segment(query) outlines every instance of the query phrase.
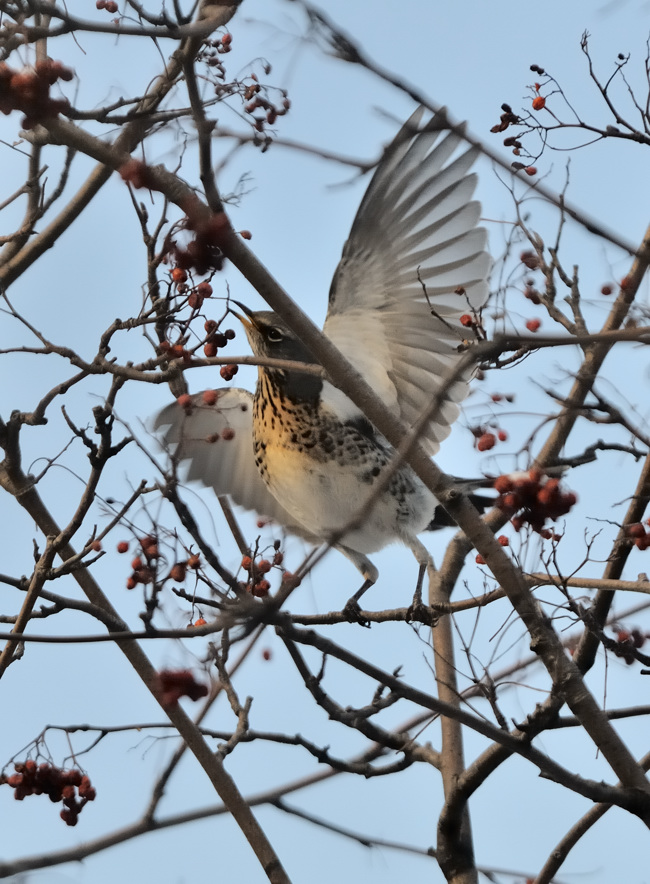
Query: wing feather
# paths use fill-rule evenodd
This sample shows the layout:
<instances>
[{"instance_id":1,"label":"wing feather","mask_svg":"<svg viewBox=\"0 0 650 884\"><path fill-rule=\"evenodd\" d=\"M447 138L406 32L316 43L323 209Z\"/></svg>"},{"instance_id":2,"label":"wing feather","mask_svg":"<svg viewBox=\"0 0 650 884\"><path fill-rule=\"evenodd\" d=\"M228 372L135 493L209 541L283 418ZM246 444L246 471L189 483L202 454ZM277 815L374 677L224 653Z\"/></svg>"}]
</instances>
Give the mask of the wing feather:
<instances>
[{"instance_id":1,"label":"wing feather","mask_svg":"<svg viewBox=\"0 0 650 884\"><path fill-rule=\"evenodd\" d=\"M154 429L167 428L161 437L165 447L174 449L173 456L187 468L186 480L196 480L213 489L218 496L229 495L235 503L278 522L294 534L304 537L311 537L288 513L271 494L261 477L255 462L252 425L253 397L248 390L231 387L215 390L216 400L215 405L206 405L202 393L192 396L188 407L172 402L155 417Z\"/></svg>"},{"instance_id":2,"label":"wing feather","mask_svg":"<svg viewBox=\"0 0 650 884\"><path fill-rule=\"evenodd\" d=\"M468 336L459 318L470 309L479 309L487 298L491 260L486 250L487 232L478 226L481 205L472 199L478 177L469 171L478 154L474 147L459 153L464 140L457 134L440 130L444 118L435 116L421 129L424 110L419 108L400 131L377 169L360 206L332 283L324 331L406 424L413 424L444 382L444 378L460 357L458 346ZM422 442L433 455L459 413L458 405L467 394L469 375L446 390L444 403L427 427Z\"/></svg>"}]
</instances>

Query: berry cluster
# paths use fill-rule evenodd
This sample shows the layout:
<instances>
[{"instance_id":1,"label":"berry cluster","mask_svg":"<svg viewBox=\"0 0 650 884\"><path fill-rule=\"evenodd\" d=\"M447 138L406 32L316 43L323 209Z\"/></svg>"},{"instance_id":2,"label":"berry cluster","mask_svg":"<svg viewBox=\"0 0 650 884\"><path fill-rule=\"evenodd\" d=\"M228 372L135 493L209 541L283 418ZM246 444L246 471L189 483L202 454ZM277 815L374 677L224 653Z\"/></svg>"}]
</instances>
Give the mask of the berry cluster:
<instances>
[{"instance_id":1,"label":"berry cluster","mask_svg":"<svg viewBox=\"0 0 650 884\"><path fill-rule=\"evenodd\" d=\"M271 586L270 581L263 576L268 574L274 566L279 568L283 563L284 559L284 555L280 549L280 541L276 540L273 545L274 553L272 560L261 558L256 561L251 555L244 555L241 562L241 567L248 573L249 577L247 583L242 587L254 596L259 598L268 596Z\"/></svg>"},{"instance_id":2,"label":"berry cluster","mask_svg":"<svg viewBox=\"0 0 650 884\"><path fill-rule=\"evenodd\" d=\"M68 110L70 106L67 99L55 99L50 96L50 87L59 80L70 81L75 73L60 62L48 58L36 62L33 68L25 68L17 72L4 62L0 62L0 111L7 116L14 110L20 110L24 115L21 124L23 128L30 129L42 122Z\"/></svg>"},{"instance_id":3,"label":"berry cluster","mask_svg":"<svg viewBox=\"0 0 650 884\"><path fill-rule=\"evenodd\" d=\"M494 486L500 495L494 504L510 517L514 528L518 531L527 524L545 539L559 540L560 536L543 527L547 519L553 521L566 514L575 504L577 500L575 493L562 491L558 479L546 477L539 469L532 469L526 473L501 475L495 480Z\"/></svg>"},{"instance_id":4,"label":"berry cluster","mask_svg":"<svg viewBox=\"0 0 650 884\"><path fill-rule=\"evenodd\" d=\"M126 582L126 588L130 590L134 589L138 583L145 585L152 583L155 576L155 562L160 556L157 539L150 535L142 538L139 542L141 553L135 556L131 563L132 572ZM118 546L118 552L127 551L122 545L126 542L121 542Z\"/></svg>"},{"instance_id":5,"label":"berry cluster","mask_svg":"<svg viewBox=\"0 0 650 884\"><path fill-rule=\"evenodd\" d=\"M523 120L514 114L510 105L504 103L501 106L502 113L500 117L500 122L491 128L491 133L499 133L508 129L510 125L523 124ZM537 175L537 167L519 162L513 162L511 165L515 171L519 171L523 170L527 175L532 176ZM504 145L508 147L513 147L513 153L519 157L523 146L517 137L507 137L504 141Z\"/></svg>"},{"instance_id":6,"label":"berry cluster","mask_svg":"<svg viewBox=\"0 0 650 884\"><path fill-rule=\"evenodd\" d=\"M501 106L502 113L500 117L500 122L491 128L491 133L498 133L506 130L511 125L518 124L522 122L518 116L513 113L511 106L504 102Z\"/></svg>"},{"instance_id":7,"label":"berry cluster","mask_svg":"<svg viewBox=\"0 0 650 884\"><path fill-rule=\"evenodd\" d=\"M155 688L160 701L163 706L170 709L176 707L180 698L185 695L195 702L209 693L207 686L196 681L193 674L190 670L163 670L158 673Z\"/></svg>"},{"instance_id":8,"label":"berry cluster","mask_svg":"<svg viewBox=\"0 0 650 884\"><path fill-rule=\"evenodd\" d=\"M96 7L99 11L103 9L112 14L118 13L118 4L113 0L96 0Z\"/></svg>"},{"instance_id":9,"label":"berry cluster","mask_svg":"<svg viewBox=\"0 0 650 884\"><path fill-rule=\"evenodd\" d=\"M635 651L642 647L649 636L643 633L637 628L630 630L616 625L611 628L617 637L616 641L613 645L609 645L609 649L617 656L622 658L627 665L631 665L636 659Z\"/></svg>"},{"instance_id":10,"label":"berry cluster","mask_svg":"<svg viewBox=\"0 0 650 884\"><path fill-rule=\"evenodd\" d=\"M265 115L254 117L254 127L256 131L262 133L266 124L272 125L276 122L278 117L286 115L292 104L284 92L281 106L279 107L268 99L261 95L261 85L257 82L254 83L248 86L244 94L244 100L248 102L245 106L244 110L249 114L253 115L258 110L262 110Z\"/></svg>"},{"instance_id":11,"label":"berry cluster","mask_svg":"<svg viewBox=\"0 0 650 884\"><path fill-rule=\"evenodd\" d=\"M204 339L203 352L206 358L213 358L217 356L219 349L224 347L237 336L235 331L229 328L223 332L219 331L219 324L216 320L207 319L204 324L206 335ZM174 343L164 340L158 344L158 353L168 359L178 359L183 361L184 365L191 365L195 350L188 349L186 345L186 337L181 336L178 342ZM203 303L202 299L208 296L207 290L212 291L212 287L207 283L199 283L190 293L188 303L197 311ZM230 381L238 372L238 365L234 364L220 366L220 375L225 381ZM181 404L191 409L192 402L183 397L178 397ZM206 400L205 404L213 404L216 399L212 402ZM206 391L206 396L210 396L210 391Z\"/></svg>"},{"instance_id":12,"label":"berry cluster","mask_svg":"<svg viewBox=\"0 0 650 884\"><path fill-rule=\"evenodd\" d=\"M625 532L635 546L642 551L647 549L650 544L650 534L645 527L650 524L650 520L646 520L645 524L639 522L629 524L625 526Z\"/></svg>"},{"instance_id":13,"label":"berry cluster","mask_svg":"<svg viewBox=\"0 0 650 884\"><path fill-rule=\"evenodd\" d=\"M206 334L205 344L203 348L206 358L212 358L216 356L219 348L223 348L227 346L228 342L232 340L237 336L233 329L227 329L221 333L218 323L214 320L206 320L204 327ZM233 367L232 375L236 374L238 367Z\"/></svg>"},{"instance_id":14,"label":"berry cluster","mask_svg":"<svg viewBox=\"0 0 650 884\"><path fill-rule=\"evenodd\" d=\"M200 203L191 201L186 207L186 218L183 226L194 234L194 238L183 248L172 242L168 244L168 251L172 257L177 268L181 270L188 270L193 269L200 275L205 275L211 270L218 271L222 269L224 260L221 248L226 238L233 232L225 212L218 212L206 216L202 207L198 209Z\"/></svg>"},{"instance_id":15,"label":"berry cluster","mask_svg":"<svg viewBox=\"0 0 650 884\"><path fill-rule=\"evenodd\" d=\"M204 300L213 294L213 289L209 282L203 281L195 285L188 285L188 275L185 269L178 267L174 267L170 273L172 281L175 285L178 292L182 295L189 293L188 300L188 305L194 310L201 310Z\"/></svg>"},{"instance_id":16,"label":"berry cluster","mask_svg":"<svg viewBox=\"0 0 650 884\"><path fill-rule=\"evenodd\" d=\"M207 213L204 205L196 197L192 197L183 204L186 215L182 227L195 235L185 248L178 245L168 234L164 247L165 256L176 265L175 270L186 271L193 269L200 275L207 275L211 270L219 271L223 268L224 258L221 247L233 231L225 212ZM159 189L152 169L140 160L130 158L118 170L122 179L137 189L144 188L154 191Z\"/></svg>"},{"instance_id":17,"label":"berry cluster","mask_svg":"<svg viewBox=\"0 0 650 884\"><path fill-rule=\"evenodd\" d=\"M14 789L14 799L22 801L26 796L46 794L54 804L63 801L64 807L60 813L61 819L69 826L75 826L81 811L87 802L95 800L96 790L91 784L89 777L77 769L64 770L48 763L37 764L32 759L14 764L15 773L11 775L0 775L0 784L5 783Z\"/></svg>"},{"instance_id":18,"label":"berry cluster","mask_svg":"<svg viewBox=\"0 0 650 884\"><path fill-rule=\"evenodd\" d=\"M509 136L504 139L504 146L513 148L513 155L520 156L523 148L523 145L519 139L515 136Z\"/></svg>"},{"instance_id":19,"label":"berry cluster","mask_svg":"<svg viewBox=\"0 0 650 884\"><path fill-rule=\"evenodd\" d=\"M197 570L200 565L200 558L198 554L193 554L183 561L177 561L170 570L169 574L169 578L174 581L180 583L184 582L186 578L188 569L193 570Z\"/></svg>"},{"instance_id":20,"label":"berry cluster","mask_svg":"<svg viewBox=\"0 0 650 884\"><path fill-rule=\"evenodd\" d=\"M161 341L158 346L158 350L160 354L168 359L181 359L186 366L192 364L192 352L186 348L182 342L172 344L168 341Z\"/></svg>"},{"instance_id":21,"label":"berry cluster","mask_svg":"<svg viewBox=\"0 0 650 884\"><path fill-rule=\"evenodd\" d=\"M211 70L212 75L221 80L225 80L226 71L220 56L229 53L232 48L232 35L226 32L223 36L219 36L214 39L205 41L204 47L200 53L199 59L204 62Z\"/></svg>"},{"instance_id":22,"label":"berry cluster","mask_svg":"<svg viewBox=\"0 0 650 884\"><path fill-rule=\"evenodd\" d=\"M475 446L479 452L483 452L491 450L498 442L504 442L508 440L508 435L506 431L502 429L498 429L494 433L489 427L481 426L473 427L471 431L475 438Z\"/></svg>"}]
</instances>

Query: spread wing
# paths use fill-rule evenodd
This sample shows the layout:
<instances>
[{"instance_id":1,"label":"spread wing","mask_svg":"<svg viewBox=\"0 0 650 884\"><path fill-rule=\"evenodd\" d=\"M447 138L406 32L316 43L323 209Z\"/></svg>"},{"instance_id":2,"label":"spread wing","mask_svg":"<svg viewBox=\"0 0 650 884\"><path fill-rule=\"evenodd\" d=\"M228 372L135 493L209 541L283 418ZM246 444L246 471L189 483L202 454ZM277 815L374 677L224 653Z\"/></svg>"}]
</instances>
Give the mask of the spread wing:
<instances>
[{"instance_id":1,"label":"spread wing","mask_svg":"<svg viewBox=\"0 0 650 884\"><path fill-rule=\"evenodd\" d=\"M191 397L187 406L174 402L163 409L155 418L154 429L167 428L162 437L165 447L175 447L174 457L181 463L187 463L187 481L196 480L213 489L218 496L227 495L236 503L263 516L273 519L298 536L310 538L304 529L294 521L268 490L258 471L254 457L252 420L253 396L249 391L239 388L224 388L208 392L216 396L214 404L206 404L205 394L200 393Z\"/></svg>"},{"instance_id":2,"label":"spread wing","mask_svg":"<svg viewBox=\"0 0 650 884\"><path fill-rule=\"evenodd\" d=\"M456 133L440 131L440 118L435 115L423 129L418 128L424 111L419 107L397 135L377 169L360 206L332 283L324 332L364 376L367 381L408 426L414 423L440 387L445 375L459 358L458 345L469 336L459 317L481 307L487 297L491 259L486 250L486 230L477 226L481 205L471 199L476 185L476 175L468 173L478 153L475 149L457 151L464 142ZM447 390L444 404L425 429L421 442L431 455L435 453L459 412L458 404L467 394L470 375ZM461 286L465 294L454 293Z\"/></svg>"}]
</instances>

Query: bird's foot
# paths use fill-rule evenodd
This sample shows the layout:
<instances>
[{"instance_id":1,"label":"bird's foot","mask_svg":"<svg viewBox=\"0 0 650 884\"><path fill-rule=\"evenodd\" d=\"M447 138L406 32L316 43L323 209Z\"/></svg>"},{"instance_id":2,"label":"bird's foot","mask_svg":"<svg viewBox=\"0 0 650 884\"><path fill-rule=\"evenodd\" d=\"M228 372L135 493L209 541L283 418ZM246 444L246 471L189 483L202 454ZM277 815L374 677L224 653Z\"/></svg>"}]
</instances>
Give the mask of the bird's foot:
<instances>
[{"instance_id":1,"label":"bird's foot","mask_svg":"<svg viewBox=\"0 0 650 884\"><path fill-rule=\"evenodd\" d=\"M367 628L370 628L370 622L361 615L361 609L359 604L359 600L367 590L375 581L377 575L373 574L366 578L360 588L347 602L343 609L343 614L349 622L357 623Z\"/></svg>"},{"instance_id":2,"label":"bird's foot","mask_svg":"<svg viewBox=\"0 0 650 884\"><path fill-rule=\"evenodd\" d=\"M370 621L363 617L360 606L355 596L354 596L348 600L342 612L348 622L355 623L370 629Z\"/></svg>"},{"instance_id":3,"label":"bird's foot","mask_svg":"<svg viewBox=\"0 0 650 884\"><path fill-rule=\"evenodd\" d=\"M407 621L413 621L420 622L428 626L432 627L436 625L438 618L431 607L424 604L420 598L415 597L407 610Z\"/></svg>"}]
</instances>

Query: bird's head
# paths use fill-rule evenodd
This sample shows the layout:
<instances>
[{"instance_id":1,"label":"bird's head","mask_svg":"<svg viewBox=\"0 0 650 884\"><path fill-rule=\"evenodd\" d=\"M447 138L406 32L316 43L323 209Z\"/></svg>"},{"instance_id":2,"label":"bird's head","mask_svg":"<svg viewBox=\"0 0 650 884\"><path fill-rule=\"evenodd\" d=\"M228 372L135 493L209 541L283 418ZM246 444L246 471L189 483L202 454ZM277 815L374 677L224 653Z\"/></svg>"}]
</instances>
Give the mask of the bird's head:
<instances>
[{"instance_id":1,"label":"bird's head","mask_svg":"<svg viewBox=\"0 0 650 884\"><path fill-rule=\"evenodd\" d=\"M243 325L254 355L261 357L310 364L317 362L310 351L279 315L271 311L252 311L240 302L235 302L243 313L230 309ZM274 380L274 386L282 387L292 398L311 399L319 392L322 385L321 379L301 372L294 372L260 366L260 373L265 373Z\"/></svg>"},{"instance_id":2,"label":"bird's head","mask_svg":"<svg viewBox=\"0 0 650 884\"><path fill-rule=\"evenodd\" d=\"M243 305L238 303L244 315L230 309L243 325L251 347L255 355L269 358L310 363L314 362L313 357L308 349L300 340L279 315L271 311L251 311Z\"/></svg>"}]
</instances>

